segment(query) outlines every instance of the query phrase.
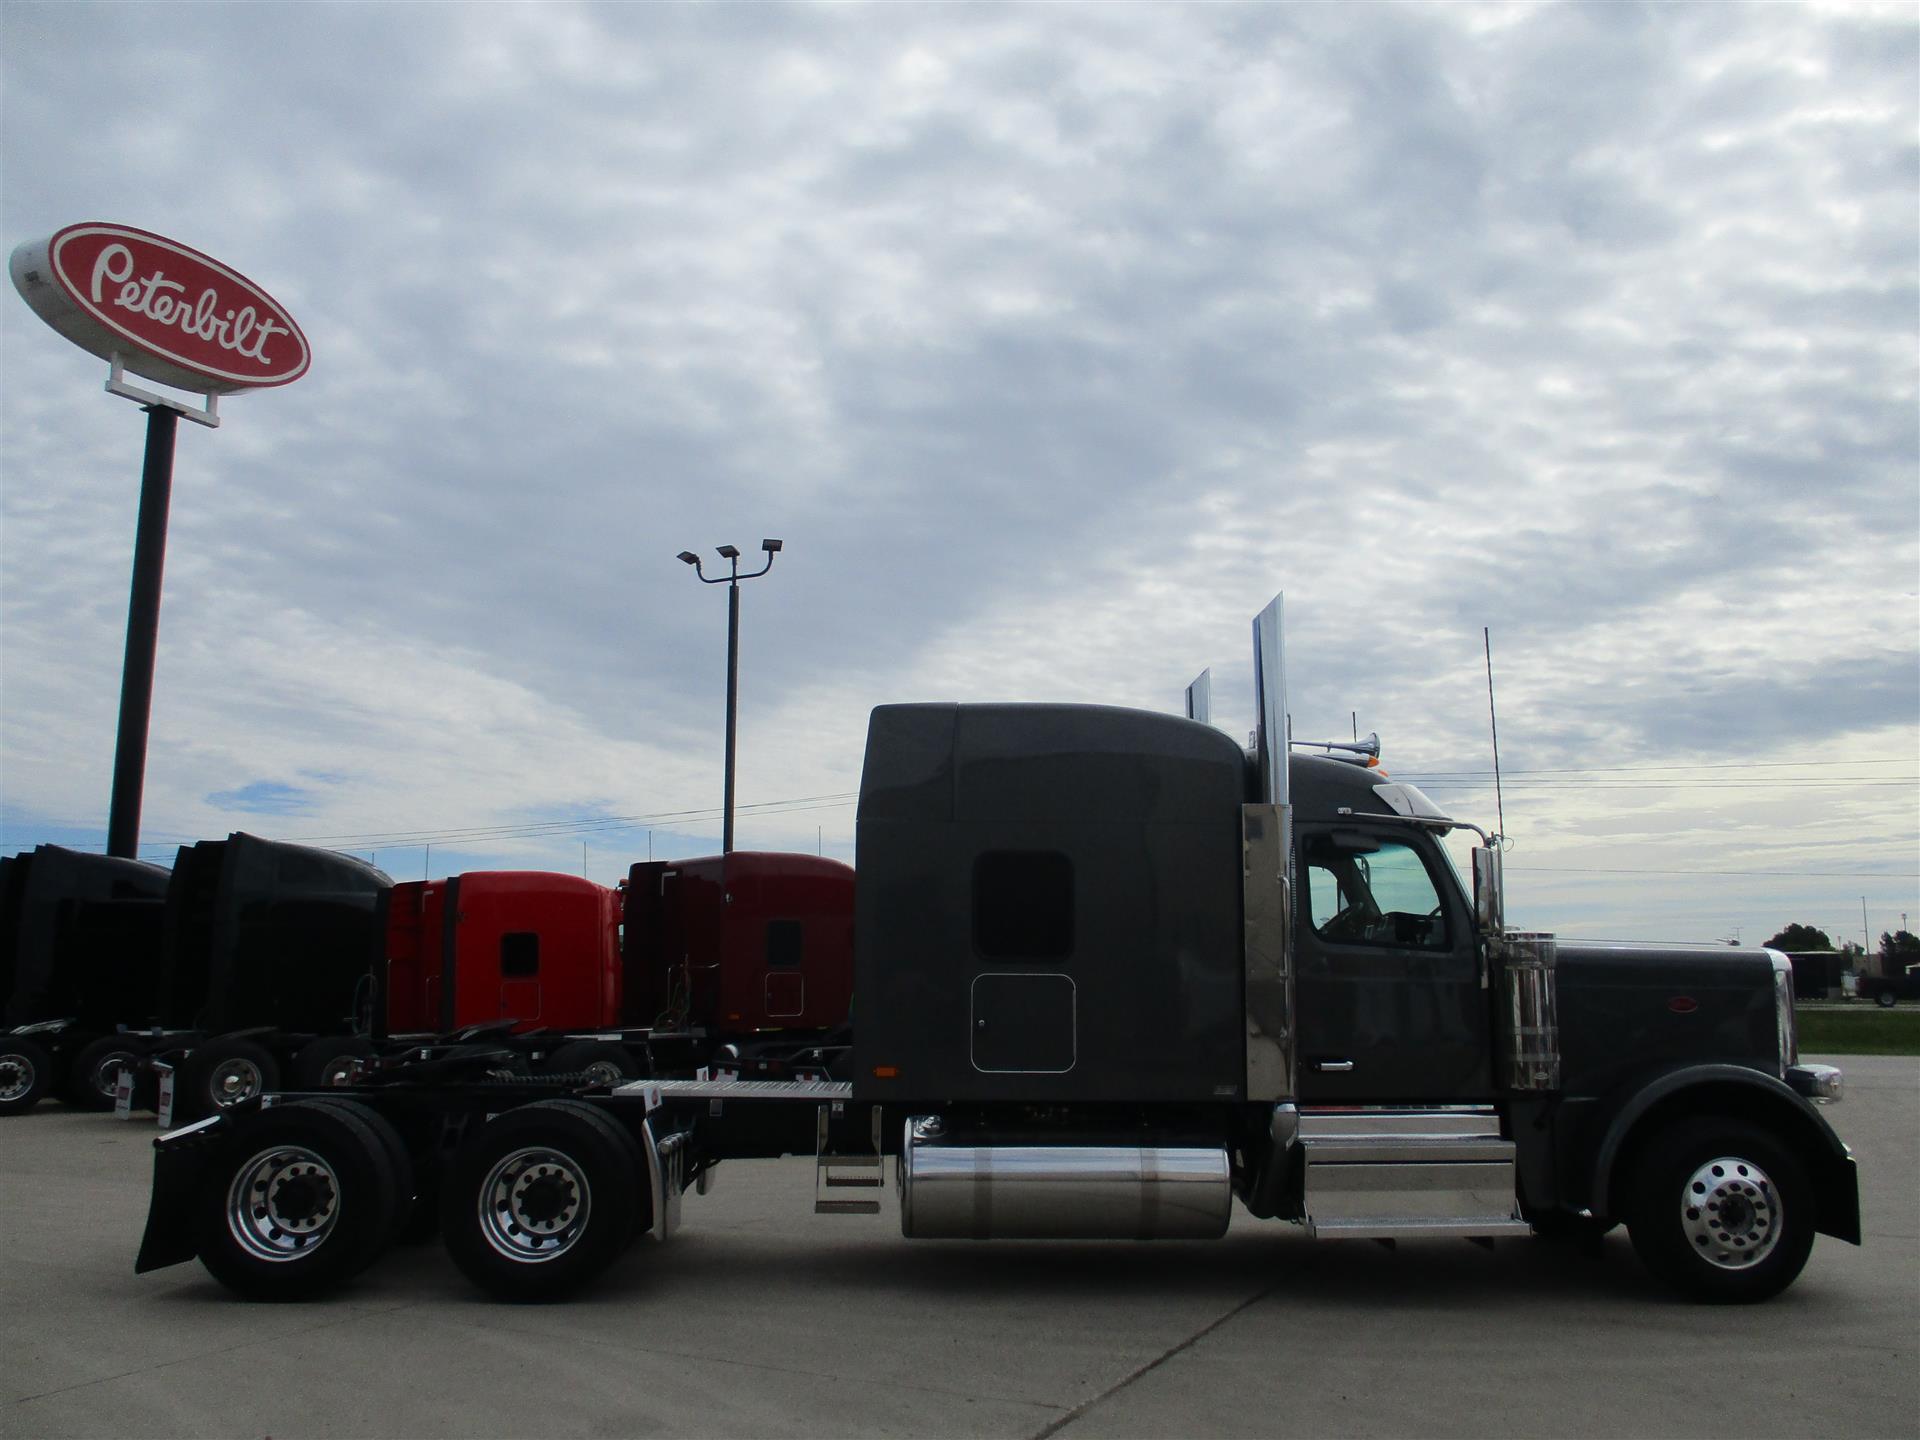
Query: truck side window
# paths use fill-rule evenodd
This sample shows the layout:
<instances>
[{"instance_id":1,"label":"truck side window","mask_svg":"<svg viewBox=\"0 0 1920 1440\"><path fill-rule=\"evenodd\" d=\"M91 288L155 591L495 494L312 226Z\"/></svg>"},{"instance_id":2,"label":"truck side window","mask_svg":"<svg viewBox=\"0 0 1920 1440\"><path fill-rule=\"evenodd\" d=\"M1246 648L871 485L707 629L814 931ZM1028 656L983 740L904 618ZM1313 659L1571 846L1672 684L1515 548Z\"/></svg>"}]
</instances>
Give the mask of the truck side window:
<instances>
[{"instance_id":1,"label":"truck side window","mask_svg":"<svg viewBox=\"0 0 1920 1440\"><path fill-rule=\"evenodd\" d=\"M1418 949L1446 949L1449 943L1444 907L1428 869L1417 851L1406 845L1385 839L1366 852L1339 846L1326 836L1308 837L1305 848L1309 918L1316 935L1330 943Z\"/></svg>"},{"instance_id":2,"label":"truck side window","mask_svg":"<svg viewBox=\"0 0 1920 1440\"><path fill-rule=\"evenodd\" d=\"M789 919L768 920L766 927L765 962L769 968L796 968L802 964L804 932L800 921Z\"/></svg>"},{"instance_id":3,"label":"truck side window","mask_svg":"<svg viewBox=\"0 0 1920 1440\"><path fill-rule=\"evenodd\" d=\"M507 932L502 934L500 942L500 972L503 978L522 978L537 975L539 967L539 936L537 932Z\"/></svg>"},{"instance_id":4,"label":"truck side window","mask_svg":"<svg viewBox=\"0 0 1920 1440\"><path fill-rule=\"evenodd\" d=\"M1052 852L989 852L979 855L974 862L972 898L974 949L986 959L1058 959L1072 954L1074 903L1072 866L1066 855Z\"/></svg>"}]
</instances>

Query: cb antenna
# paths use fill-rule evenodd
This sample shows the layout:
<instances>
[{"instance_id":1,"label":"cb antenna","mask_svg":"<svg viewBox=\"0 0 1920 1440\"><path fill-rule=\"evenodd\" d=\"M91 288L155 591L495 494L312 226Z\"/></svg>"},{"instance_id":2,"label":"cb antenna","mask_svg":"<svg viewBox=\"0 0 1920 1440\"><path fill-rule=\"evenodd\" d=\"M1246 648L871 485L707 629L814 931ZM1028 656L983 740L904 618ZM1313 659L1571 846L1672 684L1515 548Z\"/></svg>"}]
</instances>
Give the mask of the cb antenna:
<instances>
[{"instance_id":1,"label":"cb antenna","mask_svg":"<svg viewBox=\"0 0 1920 1440\"><path fill-rule=\"evenodd\" d=\"M1497 724L1490 642L1490 627L1483 627L1483 643L1485 654L1489 701L1489 714L1496 793L1496 805L1497 823L1502 840L1506 838L1499 758Z\"/></svg>"}]
</instances>

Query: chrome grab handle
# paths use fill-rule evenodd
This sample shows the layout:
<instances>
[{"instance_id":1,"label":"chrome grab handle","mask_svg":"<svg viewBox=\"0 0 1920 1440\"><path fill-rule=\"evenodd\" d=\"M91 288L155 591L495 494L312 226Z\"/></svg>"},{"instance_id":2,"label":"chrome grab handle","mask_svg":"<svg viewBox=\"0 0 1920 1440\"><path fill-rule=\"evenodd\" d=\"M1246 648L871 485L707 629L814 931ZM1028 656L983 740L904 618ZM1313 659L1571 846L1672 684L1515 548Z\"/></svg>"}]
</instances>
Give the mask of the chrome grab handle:
<instances>
[{"instance_id":1,"label":"chrome grab handle","mask_svg":"<svg viewBox=\"0 0 1920 1440\"><path fill-rule=\"evenodd\" d=\"M1322 1073L1348 1073L1353 1071L1355 1067L1353 1060L1315 1060L1312 1064L1314 1071Z\"/></svg>"}]
</instances>

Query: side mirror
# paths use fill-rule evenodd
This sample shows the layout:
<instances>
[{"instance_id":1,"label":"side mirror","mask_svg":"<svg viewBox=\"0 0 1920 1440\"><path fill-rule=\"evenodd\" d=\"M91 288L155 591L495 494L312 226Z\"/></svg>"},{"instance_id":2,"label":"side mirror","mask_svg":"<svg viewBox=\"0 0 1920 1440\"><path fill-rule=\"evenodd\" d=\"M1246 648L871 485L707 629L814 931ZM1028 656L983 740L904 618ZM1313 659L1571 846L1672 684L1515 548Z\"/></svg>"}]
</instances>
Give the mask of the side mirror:
<instances>
[{"instance_id":1,"label":"side mirror","mask_svg":"<svg viewBox=\"0 0 1920 1440\"><path fill-rule=\"evenodd\" d=\"M1472 865L1476 922L1483 935L1497 937L1504 932L1504 909L1501 853L1492 847L1476 847L1472 852Z\"/></svg>"}]
</instances>

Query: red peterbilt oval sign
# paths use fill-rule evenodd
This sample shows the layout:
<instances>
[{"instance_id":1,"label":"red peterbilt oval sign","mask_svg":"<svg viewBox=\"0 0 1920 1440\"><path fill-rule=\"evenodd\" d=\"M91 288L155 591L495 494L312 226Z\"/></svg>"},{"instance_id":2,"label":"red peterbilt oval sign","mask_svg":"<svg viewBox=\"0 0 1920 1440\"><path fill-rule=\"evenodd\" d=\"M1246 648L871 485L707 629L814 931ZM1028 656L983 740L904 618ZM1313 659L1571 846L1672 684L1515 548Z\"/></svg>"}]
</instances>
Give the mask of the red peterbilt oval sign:
<instances>
[{"instance_id":1,"label":"red peterbilt oval sign","mask_svg":"<svg viewBox=\"0 0 1920 1440\"><path fill-rule=\"evenodd\" d=\"M118 355L125 369L161 383L212 395L282 385L303 376L311 362L306 339L292 317L259 286L203 253L156 234L124 226L91 222L64 227L46 240L27 242L14 250L9 266L13 283L35 312L70 340L104 359Z\"/></svg>"}]
</instances>

